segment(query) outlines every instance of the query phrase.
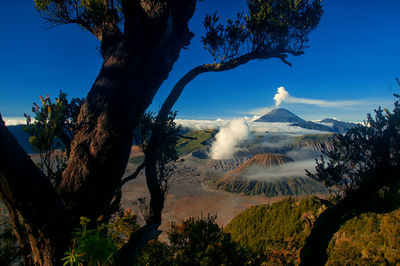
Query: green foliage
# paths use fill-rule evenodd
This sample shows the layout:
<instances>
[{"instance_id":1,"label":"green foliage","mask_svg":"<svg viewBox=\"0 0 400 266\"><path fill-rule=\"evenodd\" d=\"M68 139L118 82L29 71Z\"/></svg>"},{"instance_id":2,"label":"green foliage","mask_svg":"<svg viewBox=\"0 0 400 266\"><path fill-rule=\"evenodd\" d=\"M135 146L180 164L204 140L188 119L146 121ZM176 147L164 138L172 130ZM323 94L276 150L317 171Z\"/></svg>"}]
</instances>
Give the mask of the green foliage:
<instances>
[{"instance_id":1,"label":"green foliage","mask_svg":"<svg viewBox=\"0 0 400 266\"><path fill-rule=\"evenodd\" d=\"M165 243L161 242L157 240L152 240L147 243L143 248L140 255L134 265L137 266L164 265L173 265L173 255L171 247Z\"/></svg>"},{"instance_id":2,"label":"green foliage","mask_svg":"<svg viewBox=\"0 0 400 266\"><path fill-rule=\"evenodd\" d=\"M216 216L211 216L209 215L205 218L190 218L183 221L180 225L172 224L171 229L168 234L172 249L175 254L175 261L177 265L243 265L246 259L242 257L242 252L234 241L232 241L230 235L223 232L221 228L215 223Z\"/></svg>"},{"instance_id":3,"label":"green foliage","mask_svg":"<svg viewBox=\"0 0 400 266\"><path fill-rule=\"evenodd\" d=\"M208 50L214 59L215 64L218 58L222 63L225 60L229 60L237 56L240 51L241 47L246 40L248 34L244 22L242 13L239 13L235 21L228 19L226 27L217 23L219 19L216 12L211 16L206 14L203 24L206 30L206 34L205 37L202 37L202 41L204 48Z\"/></svg>"},{"instance_id":4,"label":"green foliage","mask_svg":"<svg viewBox=\"0 0 400 266\"><path fill-rule=\"evenodd\" d=\"M137 217L135 213L133 213L130 209L123 211L119 214L113 222L107 224L108 234L108 239L109 237L117 248L121 248L128 241L131 234L136 231L140 227L137 223Z\"/></svg>"},{"instance_id":5,"label":"green foliage","mask_svg":"<svg viewBox=\"0 0 400 266\"><path fill-rule=\"evenodd\" d=\"M161 122L162 124L158 124L156 114L147 111L142 117L139 124L134 132L134 140L144 153L146 158L151 158L151 161L155 161L155 166L157 173L157 177L158 183L162 191L167 191L169 179L173 170L176 168L175 164L178 160L179 156L176 148L178 140L180 137L179 133L181 128L175 122L176 112L169 114L166 120ZM156 132L159 137L151 151L148 147L151 140L151 136ZM140 160L139 157L136 161Z\"/></svg>"},{"instance_id":6,"label":"green foliage","mask_svg":"<svg viewBox=\"0 0 400 266\"><path fill-rule=\"evenodd\" d=\"M102 41L103 34L107 27L120 25L123 20L121 1L119 0L70 0L66 1L48 0L34 0L36 10L38 10L42 17L50 23L55 25L75 23L86 29Z\"/></svg>"},{"instance_id":7,"label":"green foliage","mask_svg":"<svg viewBox=\"0 0 400 266\"><path fill-rule=\"evenodd\" d=\"M398 100L395 102L393 112L388 111L387 109L383 110L379 107L375 112L375 119L369 113L364 126L358 125L352 128L344 135L337 135L333 140L332 146L330 150L324 150L323 152L327 159L322 156L317 162L315 175L309 172L307 174L314 179L323 183L327 186L335 189L340 192L341 197L345 196L353 191L356 191L361 185L381 177L375 176L370 176L371 171L375 169L388 169L392 167L398 167L400 163L400 104ZM388 184L393 182L388 179Z\"/></svg>"},{"instance_id":8,"label":"green foliage","mask_svg":"<svg viewBox=\"0 0 400 266\"><path fill-rule=\"evenodd\" d=\"M222 229L215 222L216 217L208 215L207 217L197 218L191 218L184 220L179 224L173 223L168 233L169 245L164 244L157 241L153 241L147 244L140 256L137 265L244 265L248 262L247 255L231 238L229 234L223 232Z\"/></svg>"},{"instance_id":9,"label":"green foliage","mask_svg":"<svg viewBox=\"0 0 400 266\"><path fill-rule=\"evenodd\" d=\"M73 235L72 246L65 254L66 256L61 260L65 263L62 265L113 265L114 261L114 257L117 252L117 247L113 244L112 240L105 235L105 224L100 224L101 216L97 221L98 225L96 229L88 229L88 223L90 223L90 219L82 217L80 223L83 228L76 229Z\"/></svg>"},{"instance_id":10,"label":"green foliage","mask_svg":"<svg viewBox=\"0 0 400 266\"><path fill-rule=\"evenodd\" d=\"M326 265L347 265L356 263L362 265L395 265L400 263L400 210L396 210L390 213L384 214L366 213L347 221L335 235L329 244L328 252L329 257Z\"/></svg>"},{"instance_id":11,"label":"green foliage","mask_svg":"<svg viewBox=\"0 0 400 266\"><path fill-rule=\"evenodd\" d=\"M294 1L290 0L251 0L246 2L248 3L248 14L238 13L236 20L228 19L224 25L218 23L219 19L216 13L205 17L203 24L206 30L206 35L201 39L205 49L209 51L213 58L215 63L230 60L245 53L291 54L296 55L300 55L307 46L308 39L308 35L319 23L320 18L322 14L322 7L320 1L298 0Z\"/></svg>"},{"instance_id":12,"label":"green foliage","mask_svg":"<svg viewBox=\"0 0 400 266\"><path fill-rule=\"evenodd\" d=\"M50 0L34 0L35 6L36 9L40 11L44 11L44 10L48 9L49 6L51 2Z\"/></svg>"},{"instance_id":13,"label":"green foliage","mask_svg":"<svg viewBox=\"0 0 400 266\"><path fill-rule=\"evenodd\" d=\"M35 114L34 122L29 115L25 114L27 122L27 126L23 129L30 134L29 141L32 145L40 154L40 159L39 168L45 173L56 187L61 177L62 172L66 166L67 160L64 153L55 153L56 149L65 148L68 156L71 140L77 129L77 118L80 108L83 103L83 99L74 98L69 102L66 94L61 91L54 104L48 95L44 98L40 96L42 107L35 103L31 111Z\"/></svg>"},{"instance_id":14,"label":"green foliage","mask_svg":"<svg viewBox=\"0 0 400 266\"><path fill-rule=\"evenodd\" d=\"M287 198L271 205L263 205L253 206L237 216L224 228L224 231L231 234L233 240L238 242L242 246L247 249L256 254L253 258L259 257L260 262L273 262L281 264L295 263L299 263L299 251L305 242L306 237L307 237L316 218L326 207L317 197L309 197L299 201L292 197Z\"/></svg>"},{"instance_id":15,"label":"green foliage","mask_svg":"<svg viewBox=\"0 0 400 266\"><path fill-rule=\"evenodd\" d=\"M251 207L237 216L225 227L224 231L231 234L233 240L253 253L252 257L257 263L269 265L284 264L296 264L300 263L299 250L303 245L314 223L318 217L327 207L322 201L314 197L309 197L299 201L290 197L271 205L260 205ZM400 209L384 214L366 213L352 219L343 224L330 242L327 252L328 256L327 265L395 265L400 263Z\"/></svg>"}]
</instances>

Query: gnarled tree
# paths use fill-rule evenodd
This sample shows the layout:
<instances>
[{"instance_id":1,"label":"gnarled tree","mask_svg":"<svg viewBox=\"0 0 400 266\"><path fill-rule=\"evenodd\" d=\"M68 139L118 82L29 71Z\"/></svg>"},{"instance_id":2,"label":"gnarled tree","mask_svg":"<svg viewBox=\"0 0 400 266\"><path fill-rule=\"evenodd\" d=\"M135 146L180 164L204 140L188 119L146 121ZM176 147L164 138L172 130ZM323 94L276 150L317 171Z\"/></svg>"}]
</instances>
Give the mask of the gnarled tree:
<instances>
[{"instance_id":1,"label":"gnarled tree","mask_svg":"<svg viewBox=\"0 0 400 266\"><path fill-rule=\"evenodd\" d=\"M47 265L57 264L69 242L71 231L81 216L90 217L94 222L99 215L108 215L112 201L125 171L132 143L133 132L160 86L167 77L182 48L188 46L193 35L188 28L188 23L195 10L196 0L35 0L36 8L47 21L54 24L78 24L99 39L103 65L80 110L77 122L77 129L71 143L68 164L56 189L17 143L3 123L0 124L0 195L8 208L26 264ZM185 86L198 75L205 72L229 70L255 59L278 58L290 65L286 59L288 55L301 55L306 47L309 33L318 25L322 11L320 0L278 0L248 0L248 15L239 14L236 20L228 20L225 25L218 24L218 16L207 16L204 23L207 32L202 41L213 57L215 63L202 65L189 71L176 85L162 107L155 124L162 127L168 119L168 114ZM152 215L145 226L136 231L119 254L120 263L129 263L142 244L155 235L161 220L163 201L154 166L157 160L146 158L146 177L151 196L150 211ZM156 154L157 143L161 141L162 130L155 126L148 144L148 154Z\"/></svg>"}]
</instances>

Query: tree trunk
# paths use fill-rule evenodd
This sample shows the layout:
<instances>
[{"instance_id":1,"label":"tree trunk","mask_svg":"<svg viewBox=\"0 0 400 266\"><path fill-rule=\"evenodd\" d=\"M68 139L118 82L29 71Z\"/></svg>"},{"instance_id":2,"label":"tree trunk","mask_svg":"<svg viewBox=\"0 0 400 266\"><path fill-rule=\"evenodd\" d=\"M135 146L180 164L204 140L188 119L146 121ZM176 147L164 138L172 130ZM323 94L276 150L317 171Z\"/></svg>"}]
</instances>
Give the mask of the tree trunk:
<instances>
[{"instance_id":1,"label":"tree trunk","mask_svg":"<svg viewBox=\"0 0 400 266\"><path fill-rule=\"evenodd\" d=\"M0 117L0 195L8 209L16 236L27 264L44 265L51 265L51 262L60 257L65 250L68 244L68 235L71 230L71 222L60 199L46 176L39 170L5 126Z\"/></svg>"},{"instance_id":2,"label":"tree trunk","mask_svg":"<svg viewBox=\"0 0 400 266\"><path fill-rule=\"evenodd\" d=\"M141 21L135 21L140 30L138 35L130 36L126 34L119 41L107 47L102 46L102 54L106 56L101 70L79 114L78 123L79 129L72 142L70 155L67 168L64 172L58 191L67 209L76 220L83 215L93 219L107 212L108 208L123 174L129 158L133 130L138 123L140 118L151 102L155 94L162 83L167 77L179 55L181 48L186 45L192 36L187 27L188 20L193 14L195 1L188 1L179 7L175 7L180 13L169 13L177 10L173 10L159 17L151 19L147 17ZM178 14L183 17L177 18ZM184 24L173 24L177 22Z\"/></svg>"},{"instance_id":3,"label":"tree trunk","mask_svg":"<svg viewBox=\"0 0 400 266\"><path fill-rule=\"evenodd\" d=\"M47 178L36 166L11 135L3 123L0 124L0 195L15 219L13 225L25 253L30 249L31 257L26 260L28 264L41 265L59 265L61 257L70 243L71 231L78 222L81 215L95 220L99 216L108 212L110 204L127 165L132 141L132 132L162 83L166 79L182 48L188 45L193 35L188 28L188 23L195 10L195 0L188 1L157 1L154 8L141 1L123 1L124 9L124 33L120 34L116 31L105 32L102 36L101 45L101 53L104 59L102 67L80 111L78 119L78 129L71 144L70 154L67 167L56 191ZM147 236L155 233L154 224L141 231ZM147 237L141 236L130 241L131 246L140 247L135 241L143 242ZM124 251L129 254L128 245Z\"/></svg>"}]
</instances>

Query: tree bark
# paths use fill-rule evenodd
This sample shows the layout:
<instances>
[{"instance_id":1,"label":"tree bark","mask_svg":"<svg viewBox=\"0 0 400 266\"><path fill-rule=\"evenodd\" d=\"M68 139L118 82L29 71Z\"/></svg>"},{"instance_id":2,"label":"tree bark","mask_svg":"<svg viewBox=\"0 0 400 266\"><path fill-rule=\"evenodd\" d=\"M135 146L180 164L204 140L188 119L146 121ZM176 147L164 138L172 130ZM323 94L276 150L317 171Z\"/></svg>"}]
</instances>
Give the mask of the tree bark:
<instances>
[{"instance_id":1,"label":"tree bark","mask_svg":"<svg viewBox=\"0 0 400 266\"><path fill-rule=\"evenodd\" d=\"M94 220L102 214L107 214L112 199L126 167L132 143L132 132L162 83L166 79L182 48L188 45L193 35L188 28L188 23L195 10L195 0L181 1L164 1L156 1L154 6L148 6L147 1L122 1L124 17L124 32L122 33L115 27L105 27L106 31L101 34L101 51L104 61L100 71L80 111L78 119L78 129L71 144L69 161L56 192L47 178L34 164L5 127L4 122L0 124L0 192L2 200L7 203L9 211L15 210L14 228L18 233L21 245L30 249L32 259L27 262L37 265L49 265L60 264L60 259L70 243L71 230L79 221L79 216L85 216ZM147 238L140 237L133 239L130 243Z\"/></svg>"},{"instance_id":2,"label":"tree bark","mask_svg":"<svg viewBox=\"0 0 400 266\"><path fill-rule=\"evenodd\" d=\"M32 161L5 126L0 115L0 194L7 207L22 251L27 256L26 261L37 265L50 265L65 252L68 242L68 235L71 229L71 221L59 197L48 179L37 167ZM30 250L31 256L27 254Z\"/></svg>"},{"instance_id":3,"label":"tree bark","mask_svg":"<svg viewBox=\"0 0 400 266\"><path fill-rule=\"evenodd\" d=\"M102 214L106 213L127 164L132 143L133 131L142 115L149 105L161 84L167 77L183 46L187 45L192 36L186 25L194 12L195 0L168 5L157 14L149 14L142 10L137 10L137 18L125 18L132 23L125 26L125 32L117 42L102 46L102 53L105 57L103 65L99 75L89 93L79 115L78 121L79 129L72 142L70 155L67 168L64 172L58 191L67 209L76 220L83 215L94 219ZM129 35L130 30L134 35Z\"/></svg>"}]
</instances>

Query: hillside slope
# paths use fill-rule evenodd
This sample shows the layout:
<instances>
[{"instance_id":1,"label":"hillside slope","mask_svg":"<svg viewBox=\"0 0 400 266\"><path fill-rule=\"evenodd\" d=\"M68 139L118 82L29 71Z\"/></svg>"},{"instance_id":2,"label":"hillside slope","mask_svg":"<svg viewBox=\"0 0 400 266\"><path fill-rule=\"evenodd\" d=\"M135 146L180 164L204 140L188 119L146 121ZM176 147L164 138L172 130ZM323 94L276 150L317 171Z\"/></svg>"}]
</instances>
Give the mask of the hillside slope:
<instances>
[{"instance_id":1,"label":"hillside slope","mask_svg":"<svg viewBox=\"0 0 400 266\"><path fill-rule=\"evenodd\" d=\"M281 201L268 205L253 206L236 216L223 230L230 233L233 239L262 258L261 261L276 262L280 265L287 264L296 264L300 263L299 252L310 232L311 227L320 213L325 209L329 202L313 197L306 198L299 200L289 197ZM366 213L347 221L334 236L329 245L327 265L398 265L400 258L400 209L384 214Z\"/></svg>"}]
</instances>

